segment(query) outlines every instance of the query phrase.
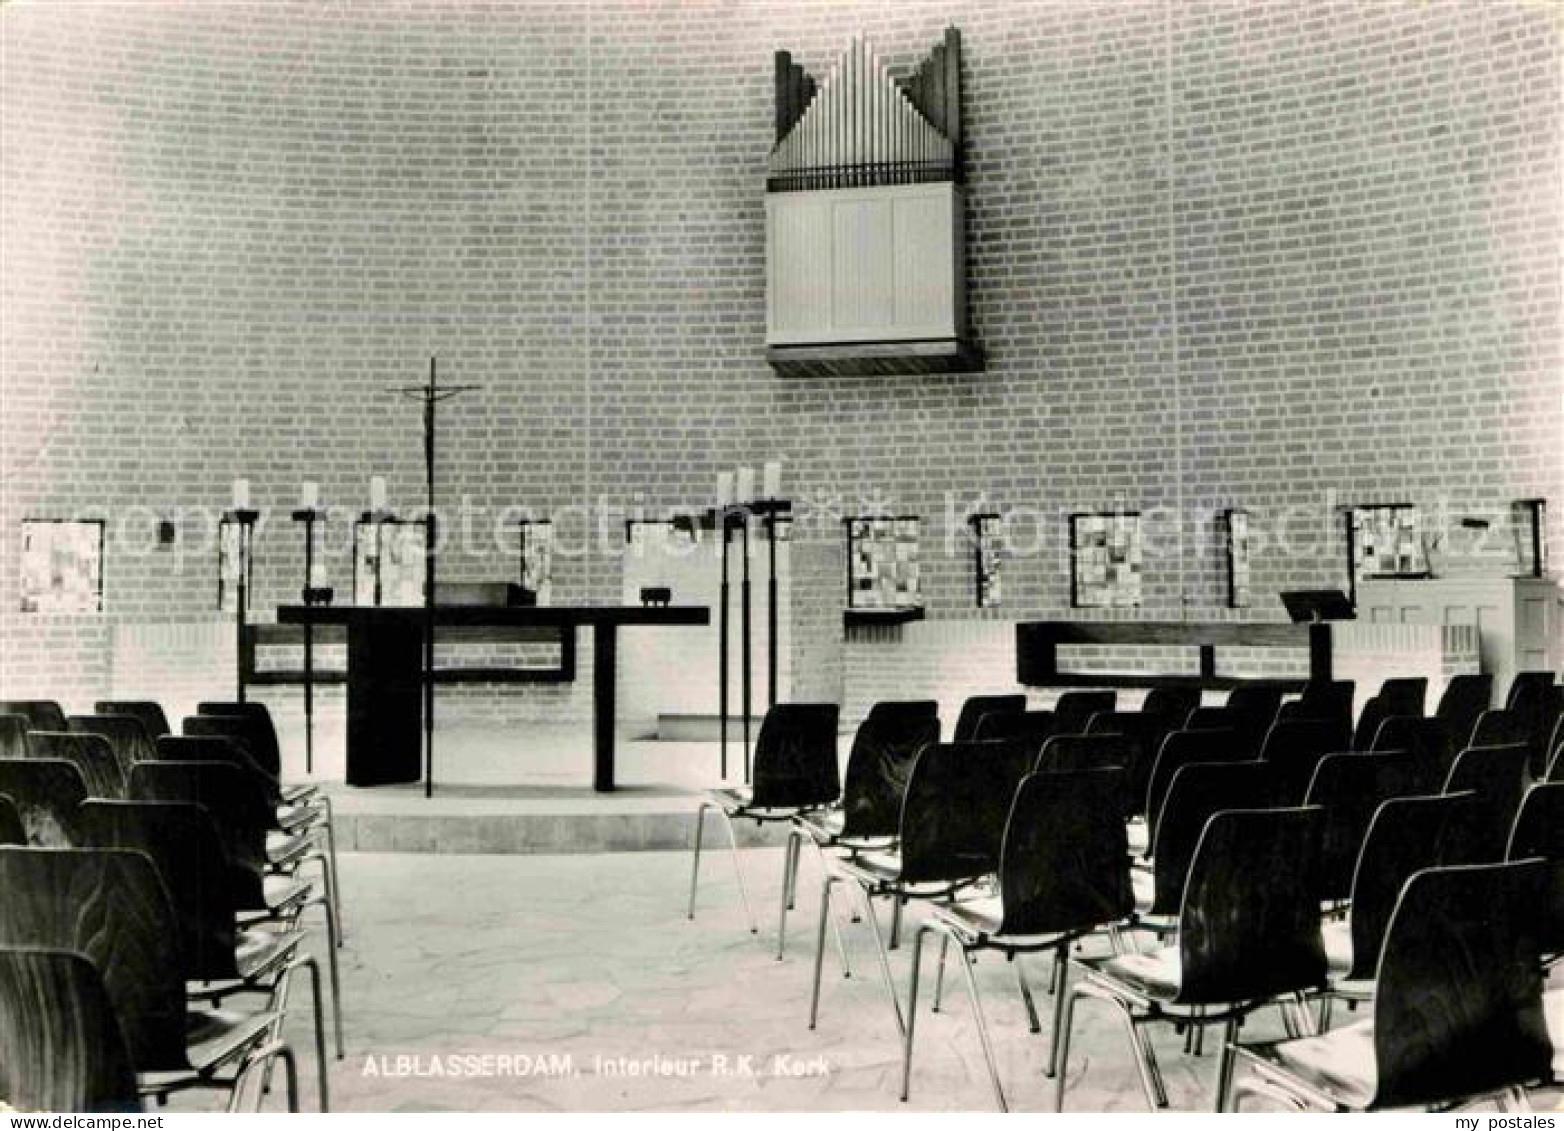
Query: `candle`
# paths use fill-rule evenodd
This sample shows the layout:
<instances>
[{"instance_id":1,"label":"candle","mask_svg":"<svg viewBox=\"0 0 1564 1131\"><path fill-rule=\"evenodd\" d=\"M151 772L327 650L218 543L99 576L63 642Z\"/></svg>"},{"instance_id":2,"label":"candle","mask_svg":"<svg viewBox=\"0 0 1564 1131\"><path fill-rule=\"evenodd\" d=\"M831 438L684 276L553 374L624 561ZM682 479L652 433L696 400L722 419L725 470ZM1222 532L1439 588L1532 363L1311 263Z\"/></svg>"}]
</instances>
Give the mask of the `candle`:
<instances>
[{"instance_id":1,"label":"candle","mask_svg":"<svg viewBox=\"0 0 1564 1131\"><path fill-rule=\"evenodd\" d=\"M728 471L718 473L716 503L719 508L729 506L733 500L733 473Z\"/></svg>"},{"instance_id":2,"label":"candle","mask_svg":"<svg viewBox=\"0 0 1564 1131\"><path fill-rule=\"evenodd\" d=\"M248 478L238 478L233 481L232 490L232 496L233 510L247 510L250 505L250 484Z\"/></svg>"},{"instance_id":3,"label":"candle","mask_svg":"<svg viewBox=\"0 0 1564 1131\"><path fill-rule=\"evenodd\" d=\"M781 495L781 462L777 460L765 461L763 476L763 495L766 500L778 500Z\"/></svg>"},{"instance_id":4,"label":"candle","mask_svg":"<svg viewBox=\"0 0 1564 1131\"><path fill-rule=\"evenodd\" d=\"M318 482L313 481L304 481L301 486L300 507L305 510L313 510L317 508L319 500Z\"/></svg>"},{"instance_id":5,"label":"candle","mask_svg":"<svg viewBox=\"0 0 1564 1131\"><path fill-rule=\"evenodd\" d=\"M736 485L737 502L747 504L755 500L755 476L753 467L742 467L737 470Z\"/></svg>"},{"instance_id":6,"label":"candle","mask_svg":"<svg viewBox=\"0 0 1564 1131\"><path fill-rule=\"evenodd\" d=\"M387 509L387 490L384 476L371 476L370 485L370 511L379 512Z\"/></svg>"}]
</instances>

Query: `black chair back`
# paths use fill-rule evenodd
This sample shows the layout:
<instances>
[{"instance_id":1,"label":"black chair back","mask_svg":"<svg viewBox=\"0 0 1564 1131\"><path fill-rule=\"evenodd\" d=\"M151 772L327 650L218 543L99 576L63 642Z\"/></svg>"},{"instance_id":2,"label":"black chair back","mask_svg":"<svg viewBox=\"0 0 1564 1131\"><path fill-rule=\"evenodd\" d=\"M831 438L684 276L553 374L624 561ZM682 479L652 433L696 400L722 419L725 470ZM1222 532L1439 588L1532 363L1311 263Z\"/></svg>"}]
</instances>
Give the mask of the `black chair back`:
<instances>
[{"instance_id":1,"label":"black chair back","mask_svg":"<svg viewBox=\"0 0 1564 1131\"><path fill-rule=\"evenodd\" d=\"M1198 706L1190 711L1183 724L1182 729L1192 731L1237 730L1240 724L1240 716L1227 706Z\"/></svg>"},{"instance_id":2,"label":"black chair back","mask_svg":"<svg viewBox=\"0 0 1564 1131\"><path fill-rule=\"evenodd\" d=\"M172 732L163 708L158 702L147 700L101 700L94 703L94 713L99 714L127 714L139 718L152 740Z\"/></svg>"},{"instance_id":3,"label":"black chair back","mask_svg":"<svg viewBox=\"0 0 1564 1131\"><path fill-rule=\"evenodd\" d=\"M1547 749L1546 744L1555 721L1561 689L1552 671L1522 671L1514 675L1504 707L1520 719L1532 741L1534 750L1545 753ZM1534 773L1540 773L1541 767L1534 765Z\"/></svg>"},{"instance_id":4,"label":"black chair back","mask_svg":"<svg viewBox=\"0 0 1564 1131\"><path fill-rule=\"evenodd\" d=\"M1036 772L1058 774L1097 769L1121 769L1127 772L1131 762L1130 744L1123 735L1112 733L1056 735L1047 740L1037 758L1034 767Z\"/></svg>"},{"instance_id":5,"label":"black chair back","mask_svg":"<svg viewBox=\"0 0 1564 1131\"><path fill-rule=\"evenodd\" d=\"M1408 751L1417 765L1421 787L1430 792L1437 792L1446 778L1453 755L1448 722L1437 717L1390 716L1382 721L1370 747L1370 752Z\"/></svg>"},{"instance_id":6,"label":"black chair back","mask_svg":"<svg viewBox=\"0 0 1564 1131\"><path fill-rule=\"evenodd\" d=\"M1385 680L1378 693L1366 702L1359 716L1352 743L1352 750L1365 751L1371 749L1379 728L1384 720L1391 717L1423 717L1427 683L1427 678L1397 678Z\"/></svg>"},{"instance_id":7,"label":"black chair back","mask_svg":"<svg viewBox=\"0 0 1564 1131\"><path fill-rule=\"evenodd\" d=\"M187 1070L185 986L179 955L180 935L167 892L150 858L135 850L0 848L0 891L6 892L6 914L0 916L0 946L60 949L83 954L99 972L137 1072Z\"/></svg>"},{"instance_id":8,"label":"black chair back","mask_svg":"<svg viewBox=\"0 0 1564 1131\"><path fill-rule=\"evenodd\" d=\"M1338 723L1324 718L1278 719L1267 735L1261 751L1261 760L1274 767L1280 792L1278 799L1279 804L1294 805L1301 804L1318 763L1325 755L1342 749L1340 742L1341 732Z\"/></svg>"},{"instance_id":9,"label":"black chair back","mask_svg":"<svg viewBox=\"0 0 1564 1131\"><path fill-rule=\"evenodd\" d=\"M89 801L82 809L84 847L125 849L142 852L152 860L171 897L181 935L182 974L188 980L226 980L240 977L235 958L235 907L229 865L218 833L208 813L196 804L135 801Z\"/></svg>"},{"instance_id":10,"label":"black chair back","mask_svg":"<svg viewBox=\"0 0 1564 1131\"><path fill-rule=\"evenodd\" d=\"M1564 782L1564 740L1555 745L1551 763L1546 776L1547 782Z\"/></svg>"},{"instance_id":11,"label":"black chair back","mask_svg":"<svg viewBox=\"0 0 1564 1131\"><path fill-rule=\"evenodd\" d=\"M132 771L129 793L132 800L194 803L206 810L218 830L233 871L248 879L243 910L252 910L259 893L266 863L265 838L272 819L264 800L238 767L225 762L189 762L153 761L138 764Z\"/></svg>"},{"instance_id":12,"label":"black chair back","mask_svg":"<svg viewBox=\"0 0 1564 1131\"><path fill-rule=\"evenodd\" d=\"M1334 730L1333 750L1344 750L1350 746L1353 727L1353 701L1355 686L1353 681L1327 681L1309 680L1305 685L1298 699L1284 704L1277 715L1277 721L1315 720L1329 724Z\"/></svg>"},{"instance_id":13,"label":"black chair back","mask_svg":"<svg viewBox=\"0 0 1564 1131\"><path fill-rule=\"evenodd\" d=\"M1014 741L942 743L927 746L917 758L905 793L899 829L901 857L900 877L906 883L960 882L993 872L997 867L1005 823L1021 780L1031 769L1026 747Z\"/></svg>"},{"instance_id":14,"label":"black chair back","mask_svg":"<svg viewBox=\"0 0 1564 1131\"><path fill-rule=\"evenodd\" d=\"M1149 837L1154 840L1156 824L1174 775L1183 766L1198 763L1227 763L1253 760L1253 753L1235 730L1183 730L1170 733L1164 741L1149 775L1145 791L1142 795Z\"/></svg>"},{"instance_id":15,"label":"black chair back","mask_svg":"<svg viewBox=\"0 0 1564 1131\"><path fill-rule=\"evenodd\" d=\"M69 761L77 766L86 785L89 796L101 798L123 798L125 794L125 776L118 759L107 741L98 735L35 730L29 733L29 748L37 759Z\"/></svg>"},{"instance_id":16,"label":"black chair back","mask_svg":"<svg viewBox=\"0 0 1564 1131\"><path fill-rule=\"evenodd\" d=\"M9 796L0 793L0 844L23 845L27 844L26 833L18 809Z\"/></svg>"},{"instance_id":17,"label":"black chair back","mask_svg":"<svg viewBox=\"0 0 1564 1131\"><path fill-rule=\"evenodd\" d=\"M1240 762L1232 763L1198 763L1185 766L1175 773L1159 817L1152 846L1154 892L1150 915L1169 916L1178 915L1196 847L1210 817L1223 809L1264 809L1273 805L1277 790L1274 769L1262 762Z\"/></svg>"},{"instance_id":18,"label":"black chair back","mask_svg":"<svg viewBox=\"0 0 1564 1131\"><path fill-rule=\"evenodd\" d=\"M37 846L70 847L80 840L79 811L88 794L80 771L74 763L57 760L27 759L0 759L0 793L10 798L20 818L25 834L25 842Z\"/></svg>"},{"instance_id":19,"label":"black chair back","mask_svg":"<svg viewBox=\"0 0 1564 1131\"><path fill-rule=\"evenodd\" d=\"M1473 862L1475 853L1468 836L1477 800L1471 793L1395 798L1382 802L1369 825L1354 873L1349 928L1353 946L1349 979L1374 978L1386 930L1402 887L1412 875L1426 868Z\"/></svg>"},{"instance_id":20,"label":"black chair back","mask_svg":"<svg viewBox=\"0 0 1564 1131\"><path fill-rule=\"evenodd\" d=\"M788 703L771 706L762 722L756 741L753 765L753 805L757 808L816 808L838 800L841 790L837 756L838 705L831 703Z\"/></svg>"},{"instance_id":21,"label":"black chair back","mask_svg":"<svg viewBox=\"0 0 1564 1131\"><path fill-rule=\"evenodd\" d=\"M1533 728L1528 720L1519 713L1508 709L1492 709L1482 713L1475 725L1468 746L1495 746L1521 744L1528 748L1528 769L1534 772L1537 749L1534 743Z\"/></svg>"},{"instance_id":22,"label":"black chair back","mask_svg":"<svg viewBox=\"0 0 1564 1131\"><path fill-rule=\"evenodd\" d=\"M13 714L20 715L27 719L28 729L34 731L65 731L67 727L65 712L58 702L50 700L0 700L0 714Z\"/></svg>"},{"instance_id":23,"label":"black chair back","mask_svg":"<svg viewBox=\"0 0 1564 1131\"><path fill-rule=\"evenodd\" d=\"M0 714L0 759L25 758L30 756L27 738L28 725L26 717L18 714Z\"/></svg>"},{"instance_id":24,"label":"black chair back","mask_svg":"<svg viewBox=\"0 0 1564 1131\"><path fill-rule=\"evenodd\" d=\"M972 735L966 741L1020 740L1036 753L1042 745L1055 731L1055 720L1053 712L1041 710L1017 711L991 711L980 718Z\"/></svg>"},{"instance_id":25,"label":"black chair back","mask_svg":"<svg viewBox=\"0 0 1564 1131\"><path fill-rule=\"evenodd\" d=\"M1477 855L1470 863L1501 861L1519 807L1529 784L1529 751L1523 743L1505 746L1471 747L1458 755L1445 782L1444 793L1472 791L1477 797L1471 834Z\"/></svg>"},{"instance_id":26,"label":"black chair back","mask_svg":"<svg viewBox=\"0 0 1564 1131\"><path fill-rule=\"evenodd\" d=\"M952 741L957 742L973 741L978 727L984 716L993 713L1022 713L1028 708L1025 694L1008 694L1004 695L983 695L971 696L965 700L958 715Z\"/></svg>"},{"instance_id":27,"label":"black chair back","mask_svg":"<svg viewBox=\"0 0 1564 1131\"><path fill-rule=\"evenodd\" d=\"M1325 811L1321 868L1322 895L1325 900L1346 900L1350 895L1358 856L1371 821L1380 804L1389 798L1414 795L1420 787L1417 766L1408 752L1338 753L1328 754L1318 763L1304 801Z\"/></svg>"},{"instance_id":28,"label":"black chair back","mask_svg":"<svg viewBox=\"0 0 1564 1131\"><path fill-rule=\"evenodd\" d=\"M157 760L181 762L200 761L227 762L240 768L246 778L262 793L273 810L280 802L280 787L277 780L263 771L240 744L233 739L217 736L165 735L156 740L154 748ZM275 827L275 812L273 818L271 827Z\"/></svg>"},{"instance_id":29,"label":"black chair back","mask_svg":"<svg viewBox=\"0 0 1564 1131\"><path fill-rule=\"evenodd\" d=\"M1373 1031L1376 1071L1375 1107L1424 1106L1549 1080L1553 1053L1543 1012L1542 973L1536 958L1535 910L1546 897L1546 864L1527 862L1426 870L1410 878L1395 908L1378 968Z\"/></svg>"},{"instance_id":30,"label":"black chair back","mask_svg":"<svg viewBox=\"0 0 1564 1131\"><path fill-rule=\"evenodd\" d=\"M1008 936L1047 935L1075 936L1127 918L1134 910L1126 831L1117 807L1125 789L1124 772L1116 769L1092 769L1073 772L1032 774L1024 778L1015 796L1003 835L998 873L1003 910L1000 933Z\"/></svg>"},{"instance_id":31,"label":"black chair back","mask_svg":"<svg viewBox=\"0 0 1564 1131\"><path fill-rule=\"evenodd\" d=\"M1492 696L1492 676L1488 674L1463 674L1452 677L1443 691L1434 716L1443 719L1448 726L1452 751L1459 751L1469 745L1473 729L1480 715L1490 707Z\"/></svg>"},{"instance_id":32,"label":"black chair back","mask_svg":"<svg viewBox=\"0 0 1564 1131\"><path fill-rule=\"evenodd\" d=\"M1245 1003L1324 986L1328 969L1320 926L1318 853L1323 827L1323 812L1314 808L1236 810L1216 812L1205 825L1191 864L1179 914L1180 983L1178 1001L1183 1004Z\"/></svg>"},{"instance_id":33,"label":"black chair back","mask_svg":"<svg viewBox=\"0 0 1564 1131\"><path fill-rule=\"evenodd\" d=\"M1176 729L1169 716L1132 712L1112 711L1095 714L1088 723L1086 733L1090 735L1106 734L1120 736L1126 744L1127 759L1125 764L1129 770L1127 788L1133 792L1137 802L1144 797L1147 784L1158 753L1167 735Z\"/></svg>"},{"instance_id":34,"label":"black chair back","mask_svg":"<svg viewBox=\"0 0 1564 1131\"><path fill-rule=\"evenodd\" d=\"M275 779L280 775L280 757L270 719L252 715L228 714L199 714L185 717L180 724L183 735L193 737L212 737L225 738L239 745L262 771Z\"/></svg>"},{"instance_id":35,"label":"black chair back","mask_svg":"<svg viewBox=\"0 0 1564 1131\"><path fill-rule=\"evenodd\" d=\"M849 839L895 836L898 830L903 796L914 760L923 748L938 741L940 724L935 701L885 702L876 703L857 730L846 767L842 801L844 820L842 836Z\"/></svg>"},{"instance_id":36,"label":"black chair back","mask_svg":"<svg viewBox=\"0 0 1564 1131\"><path fill-rule=\"evenodd\" d=\"M0 1100L18 1111L61 1112L140 1112L136 1080L122 1031L98 971L85 956L65 949L0 947L0 1050Z\"/></svg>"},{"instance_id":37,"label":"black chair back","mask_svg":"<svg viewBox=\"0 0 1564 1131\"><path fill-rule=\"evenodd\" d=\"M1092 717L1100 713L1114 711L1116 706L1116 692L1112 690L1075 690L1062 693L1054 706L1055 734L1081 734L1087 732L1087 727Z\"/></svg>"},{"instance_id":38,"label":"black chair back","mask_svg":"<svg viewBox=\"0 0 1564 1131\"><path fill-rule=\"evenodd\" d=\"M1542 904L1543 914L1539 930L1543 954L1552 955L1564 954L1564 783L1539 783L1531 787L1522 803L1510 835L1506 856L1509 861L1540 857L1553 863L1549 894Z\"/></svg>"},{"instance_id":39,"label":"black chair back","mask_svg":"<svg viewBox=\"0 0 1564 1131\"><path fill-rule=\"evenodd\" d=\"M1230 692L1224 706L1236 715L1249 720L1254 730L1262 736L1276 720L1281 708L1283 692L1278 686L1267 684L1241 684Z\"/></svg>"},{"instance_id":40,"label":"black chair back","mask_svg":"<svg viewBox=\"0 0 1564 1131\"><path fill-rule=\"evenodd\" d=\"M94 734L106 740L118 761L122 774L128 778L130 767L137 762L156 757L153 742L139 719L128 715L94 715L73 715L68 718L68 726L73 733Z\"/></svg>"},{"instance_id":41,"label":"black chair back","mask_svg":"<svg viewBox=\"0 0 1564 1131\"><path fill-rule=\"evenodd\" d=\"M1148 690L1139 710L1144 714L1161 716L1170 719L1169 730L1178 728L1192 711L1200 705L1202 691L1194 687L1158 687Z\"/></svg>"}]
</instances>

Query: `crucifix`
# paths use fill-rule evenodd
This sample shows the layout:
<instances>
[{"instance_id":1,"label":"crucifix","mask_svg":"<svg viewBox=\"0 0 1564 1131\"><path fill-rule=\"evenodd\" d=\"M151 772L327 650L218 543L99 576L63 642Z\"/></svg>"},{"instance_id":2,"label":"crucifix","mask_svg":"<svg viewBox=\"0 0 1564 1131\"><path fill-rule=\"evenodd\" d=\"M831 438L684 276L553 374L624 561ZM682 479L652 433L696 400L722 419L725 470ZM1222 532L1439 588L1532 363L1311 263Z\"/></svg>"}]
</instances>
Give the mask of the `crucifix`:
<instances>
[{"instance_id":1,"label":"crucifix","mask_svg":"<svg viewBox=\"0 0 1564 1131\"><path fill-rule=\"evenodd\" d=\"M435 505L435 432L436 408L439 403L466 392L482 388L476 385L459 385L442 388L437 385L436 358L431 359L427 385L397 387L387 390L399 396L422 401L423 409L426 497L424 607L423 645L424 657L422 686L424 701L423 720L425 797L432 797L434 705L434 647L437 528Z\"/></svg>"}]
</instances>

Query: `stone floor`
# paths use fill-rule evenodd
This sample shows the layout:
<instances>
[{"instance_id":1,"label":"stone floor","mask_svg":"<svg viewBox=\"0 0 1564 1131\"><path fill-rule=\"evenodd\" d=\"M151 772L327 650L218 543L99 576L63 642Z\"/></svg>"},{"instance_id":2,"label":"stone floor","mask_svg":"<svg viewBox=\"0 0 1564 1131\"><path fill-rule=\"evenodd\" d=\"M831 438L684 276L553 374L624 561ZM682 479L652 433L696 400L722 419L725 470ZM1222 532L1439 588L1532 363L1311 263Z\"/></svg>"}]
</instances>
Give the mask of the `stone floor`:
<instances>
[{"instance_id":1,"label":"stone floor","mask_svg":"<svg viewBox=\"0 0 1564 1131\"><path fill-rule=\"evenodd\" d=\"M348 944L342 954L349 1054L331 1072L336 1110L639 1110L898 1110L899 1049L866 923L847 930L854 975L845 981L829 950L818 1032L807 1030L812 931L818 886L807 864L785 961L775 960L775 910L782 856L772 848L742 854L762 924L758 937L745 930L729 861L722 853L708 858L696 922L684 918L689 861L686 853L648 852L561 856L473 856L353 853L341 857ZM944 1014L920 1008L912 1109L988 1109L991 1103L980 1047L960 980L952 977ZM1087 1004L1080 1012L1065 1098L1070 1111L1139 1111L1145 1109L1121 1029L1103 1007ZM1048 1038L1028 1033L1011 970L987 957L976 968L1012 1107L1034 1110L1051 1106L1054 1086L1041 1075ZM1182 1055L1180 1039L1159 1028L1153 1034L1174 1108L1200 1110L1209 1106L1216 1059ZM313 1061L302 1007L290 1025L307 1076L305 1097L313 1105ZM668 1058L671 1076L613 1072L621 1057L637 1066L651 1057ZM1046 1021L1045 966L1033 958L1032 977ZM905 994L908 949L891 954L899 991ZM1245 1033L1258 1037L1277 1028L1273 1018L1261 1017ZM1554 1091L1537 1099L1539 1111L1559 1104ZM437 1065L467 1076L432 1074Z\"/></svg>"}]
</instances>

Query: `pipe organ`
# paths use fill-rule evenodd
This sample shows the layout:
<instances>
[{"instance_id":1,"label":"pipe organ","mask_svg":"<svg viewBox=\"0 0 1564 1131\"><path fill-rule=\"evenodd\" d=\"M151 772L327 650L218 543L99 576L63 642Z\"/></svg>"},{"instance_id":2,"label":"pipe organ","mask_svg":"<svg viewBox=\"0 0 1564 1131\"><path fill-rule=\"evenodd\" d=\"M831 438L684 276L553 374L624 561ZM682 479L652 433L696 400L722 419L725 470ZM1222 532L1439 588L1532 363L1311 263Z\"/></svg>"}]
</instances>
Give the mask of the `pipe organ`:
<instances>
[{"instance_id":1,"label":"pipe organ","mask_svg":"<svg viewBox=\"0 0 1564 1131\"><path fill-rule=\"evenodd\" d=\"M818 82L784 50L775 58L776 134L767 175L768 359L784 375L969 371L982 368L981 354L966 334L959 33L952 27L910 75L898 80L866 40L856 38Z\"/></svg>"}]
</instances>

